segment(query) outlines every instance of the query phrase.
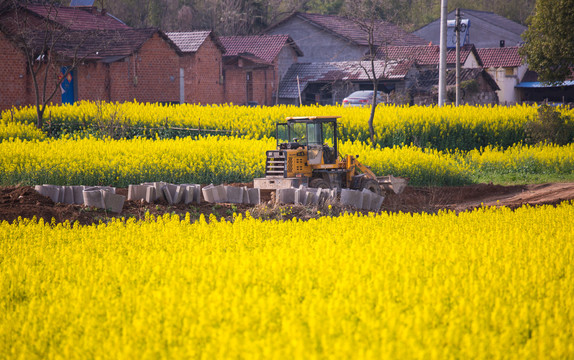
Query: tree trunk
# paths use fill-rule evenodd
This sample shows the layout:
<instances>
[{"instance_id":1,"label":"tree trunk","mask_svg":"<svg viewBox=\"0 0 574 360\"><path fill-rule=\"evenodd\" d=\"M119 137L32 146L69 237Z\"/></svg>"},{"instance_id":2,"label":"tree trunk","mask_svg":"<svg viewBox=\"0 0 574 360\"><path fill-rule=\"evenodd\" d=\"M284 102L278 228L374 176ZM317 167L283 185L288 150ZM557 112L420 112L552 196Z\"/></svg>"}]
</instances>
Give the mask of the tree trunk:
<instances>
[{"instance_id":1,"label":"tree trunk","mask_svg":"<svg viewBox=\"0 0 574 360\"><path fill-rule=\"evenodd\" d=\"M42 129L43 123L43 117L45 109L46 108L42 108L38 103L36 107L37 117L36 126L38 129Z\"/></svg>"},{"instance_id":2,"label":"tree trunk","mask_svg":"<svg viewBox=\"0 0 574 360\"><path fill-rule=\"evenodd\" d=\"M373 122L374 120L375 112L377 105L377 90L374 90L373 94L372 103L369 120L368 122L370 138L371 142L371 146L374 148L376 147L374 129Z\"/></svg>"}]
</instances>

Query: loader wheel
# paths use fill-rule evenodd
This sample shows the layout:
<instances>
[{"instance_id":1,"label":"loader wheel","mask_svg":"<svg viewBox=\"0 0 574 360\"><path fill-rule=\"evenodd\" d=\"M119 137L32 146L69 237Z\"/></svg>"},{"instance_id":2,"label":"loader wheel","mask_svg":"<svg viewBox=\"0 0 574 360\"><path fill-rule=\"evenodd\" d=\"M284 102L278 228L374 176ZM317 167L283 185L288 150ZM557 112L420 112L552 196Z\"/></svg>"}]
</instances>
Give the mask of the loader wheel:
<instances>
[{"instance_id":1,"label":"loader wheel","mask_svg":"<svg viewBox=\"0 0 574 360\"><path fill-rule=\"evenodd\" d=\"M382 190L379 184L376 180L370 179L364 179L362 183L362 189L366 189L376 194L381 195Z\"/></svg>"},{"instance_id":2,"label":"loader wheel","mask_svg":"<svg viewBox=\"0 0 574 360\"><path fill-rule=\"evenodd\" d=\"M323 179L319 178L313 178L309 183L309 187L312 188L330 189L328 182Z\"/></svg>"}]
</instances>

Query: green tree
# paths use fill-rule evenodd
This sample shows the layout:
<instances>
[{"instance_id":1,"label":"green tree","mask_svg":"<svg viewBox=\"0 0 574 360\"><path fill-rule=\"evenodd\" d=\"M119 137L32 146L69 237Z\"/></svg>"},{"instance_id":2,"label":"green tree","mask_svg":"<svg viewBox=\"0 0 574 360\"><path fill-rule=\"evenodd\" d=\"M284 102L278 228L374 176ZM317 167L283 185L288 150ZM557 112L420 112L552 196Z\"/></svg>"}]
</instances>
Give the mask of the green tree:
<instances>
[{"instance_id":1,"label":"green tree","mask_svg":"<svg viewBox=\"0 0 574 360\"><path fill-rule=\"evenodd\" d=\"M525 57L530 68L538 73L540 81L547 81L555 83L564 81L571 74L574 63L574 0L537 0L534 15L529 18L529 26L523 37L525 44L521 50L521 55Z\"/></svg>"}]
</instances>

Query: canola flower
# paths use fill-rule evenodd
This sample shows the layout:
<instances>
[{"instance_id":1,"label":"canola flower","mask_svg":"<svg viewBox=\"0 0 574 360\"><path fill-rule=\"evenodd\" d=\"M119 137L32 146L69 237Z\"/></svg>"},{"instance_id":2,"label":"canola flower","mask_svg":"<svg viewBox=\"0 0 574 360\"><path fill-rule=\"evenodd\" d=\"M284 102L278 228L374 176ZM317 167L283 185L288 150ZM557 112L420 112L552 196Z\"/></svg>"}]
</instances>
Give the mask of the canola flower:
<instances>
[{"instance_id":1,"label":"canola flower","mask_svg":"<svg viewBox=\"0 0 574 360\"><path fill-rule=\"evenodd\" d=\"M19 123L11 122L7 122L0 119L0 142L7 140L19 139L24 140L42 140L46 138L46 134L36 127L34 124L28 123L23 124Z\"/></svg>"},{"instance_id":2,"label":"canola flower","mask_svg":"<svg viewBox=\"0 0 574 360\"><path fill-rule=\"evenodd\" d=\"M248 107L229 104L221 105L199 105L195 104L169 105L131 102L121 103L110 103L82 101L78 103L48 107L49 122L65 124L71 131L88 131L92 128L108 129L113 127L126 128L133 127L141 129L140 135L149 136L169 128L228 130L234 135L258 139L275 136L275 124L291 116L340 116L342 140L369 142L368 121L370 108L345 108L338 106L305 106L301 107L282 105L270 107ZM537 116L537 106L523 105L507 106L414 106L380 105L377 109L374 124L378 145L388 147L413 143L418 146L445 150L450 149L469 150L490 145L508 147L525 139L523 124ZM30 106L3 113L2 119L24 123L35 122L35 109ZM563 114L573 117L574 110L560 108Z\"/></svg>"},{"instance_id":3,"label":"canola flower","mask_svg":"<svg viewBox=\"0 0 574 360\"><path fill-rule=\"evenodd\" d=\"M125 186L148 181L165 181L175 183L217 183L241 181L249 181L263 173L265 164L265 150L276 145L273 139L255 140L217 136L213 137L157 140L143 139L118 140L89 138L76 139L70 137L56 140L38 141L5 141L0 144L0 184L60 184Z\"/></svg>"},{"instance_id":4,"label":"canola flower","mask_svg":"<svg viewBox=\"0 0 574 360\"><path fill-rule=\"evenodd\" d=\"M122 140L66 137L58 140L34 141L11 140L0 143L0 184L7 185L22 184L29 185L46 184L69 185L108 185L121 187L148 181L165 181L175 183L193 183L214 184L250 181L254 178L264 176L265 170L265 152L276 147L274 138L261 140L221 136L210 137L182 138L158 140L137 138ZM430 185L460 185L472 183L478 174L493 172L527 174L544 174L553 173L568 176L574 174L574 145L561 146L549 145L527 146L517 145L505 150L491 147L469 152L444 152L412 146L374 149L365 143L347 141L340 144L340 154L359 155L359 160L381 176L390 174L410 178L409 184L417 186Z\"/></svg>"},{"instance_id":5,"label":"canola flower","mask_svg":"<svg viewBox=\"0 0 574 360\"><path fill-rule=\"evenodd\" d=\"M194 223L167 215L142 221L128 220L90 226L45 223L31 220L0 224L0 359L58 359L62 358L137 359L191 358L196 359L296 359L319 358L344 359L566 359L574 357L574 234L572 230L574 203L564 203L556 207L481 208L469 213L349 215L300 221L264 221L236 216L233 222L201 219Z\"/></svg>"},{"instance_id":6,"label":"canola flower","mask_svg":"<svg viewBox=\"0 0 574 360\"><path fill-rule=\"evenodd\" d=\"M526 145L516 145L504 150L490 146L486 148L473 150L463 155L466 161L479 171L495 171L501 173L543 173L574 174L574 143L568 145L562 146L552 144Z\"/></svg>"}]
</instances>

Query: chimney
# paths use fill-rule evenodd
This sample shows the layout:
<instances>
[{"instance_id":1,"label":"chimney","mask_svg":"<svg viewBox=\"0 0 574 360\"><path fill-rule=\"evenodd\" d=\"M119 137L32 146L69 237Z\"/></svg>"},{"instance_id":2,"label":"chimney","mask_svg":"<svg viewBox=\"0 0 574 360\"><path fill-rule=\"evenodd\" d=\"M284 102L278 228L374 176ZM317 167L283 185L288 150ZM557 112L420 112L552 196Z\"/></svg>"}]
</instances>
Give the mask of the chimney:
<instances>
[{"instance_id":1,"label":"chimney","mask_svg":"<svg viewBox=\"0 0 574 360\"><path fill-rule=\"evenodd\" d=\"M501 48L505 47L505 40L500 40L500 46Z\"/></svg>"},{"instance_id":2,"label":"chimney","mask_svg":"<svg viewBox=\"0 0 574 360\"><path fill-rule=\"evenodd\" d=\"M107 14L107 10L104 8L102 8L101 11L101 15L104 16Z\"/></svg>"}]
</instances>

